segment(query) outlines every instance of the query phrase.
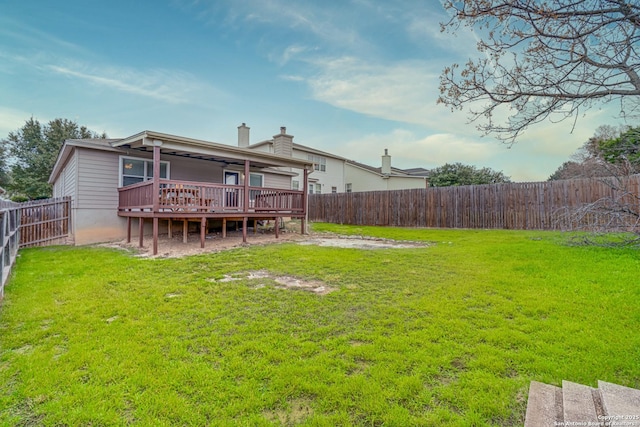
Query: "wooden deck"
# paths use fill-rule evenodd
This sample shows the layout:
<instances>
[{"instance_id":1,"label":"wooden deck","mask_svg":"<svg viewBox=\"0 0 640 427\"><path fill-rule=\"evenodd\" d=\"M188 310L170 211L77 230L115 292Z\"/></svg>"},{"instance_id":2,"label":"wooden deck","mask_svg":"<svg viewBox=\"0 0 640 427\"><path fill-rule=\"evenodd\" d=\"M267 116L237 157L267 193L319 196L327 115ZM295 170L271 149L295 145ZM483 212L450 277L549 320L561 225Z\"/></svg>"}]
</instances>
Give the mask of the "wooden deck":
<instances>
[{"instance_id":1,"label":"wooden deck","mask_svg":"<svg viewBox=\"0 0 640 427\"><path fill-rule=\"evenodd\" d=\"M157 253L158 220L167 220L170 234L173 221L183 221L183 232L186 238L187 222L199 221L201 230L201 246L204 247L204 239L208 220L222 220L224 233L227 221L243 221L243 238L246 242L247 221L272 220L276 221L276 238L279 220L284 217L302 218L303 228L306 216L306 200L304 191L300 191L240 185L230 185L200 182L159 179L156 183L152 180L119 188L119 201L118 216L128 217L127 240L131 241L131 218L139 218L139 230L140 246L143 245L143 228L145 219L153 219L154 254Z\"/></svg>"}]
</instances>

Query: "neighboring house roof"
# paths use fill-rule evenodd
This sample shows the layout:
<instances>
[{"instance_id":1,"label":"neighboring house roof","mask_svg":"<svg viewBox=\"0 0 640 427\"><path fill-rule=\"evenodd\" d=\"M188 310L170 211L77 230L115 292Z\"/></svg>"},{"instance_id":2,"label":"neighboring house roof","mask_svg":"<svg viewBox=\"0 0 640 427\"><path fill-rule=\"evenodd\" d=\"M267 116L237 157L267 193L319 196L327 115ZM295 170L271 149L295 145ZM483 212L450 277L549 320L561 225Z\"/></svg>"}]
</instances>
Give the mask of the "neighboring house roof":
<instances>
[{"instance_id":1,"label":"neighboring house roof","mask_svg":"<svg viewBox=\"0 0 640 427\"><path fill-rule=\"evenodd\" d=\"M381 167L375 167L368 165L337 155L296 143L293 143L292 148L298 151L304 151L309 153L316 154L326 157L344 161L351 165L382 176ZM402 169L391 167L392 172L390 176L397 177L408 177L412 178L421 177L428 177L431 172L427 169L419 167L418 168ZM247 148L254 149L266 145L273 145L275 140L271 139L252 144Z\"/></svg>"},{"instance_id":2,"label":"neighboring house roof","mask_svg":"<svg viewBox=\"0 0 640 427\"><path fill-rule=\"evenodd\" d=\"M431 171L427 169L419 167L420 168L416 168L404 169L403 171L408 174L412 176L418 176L429 177L431 173Z\"/></svg>"},{"instance_id":3,"label":"neighboring house roof","mask_svg":"<svg viewBox=\"0 0 640 427\"><path fill-rule=\"evenodd\" d=\"M291 167L301 169L307 168L312 170L313 162L305 159L290 158L244 148L167 134L151 131L144 131L135 135L121 139L94 139L66 140L61 149L48 182L53 183L57 177L75 147L80 147L99 150L126 153L130 150L153 151L153 147L158 144L163 154L167 154L216 161L220 161L230 164L243 164L245 160L249 160L255 167L268 168L270 172L294 176L298 174L269 168L274 167Z\"/></svg>"},{"instance_id":4,"label":"neighboring house roof","mask_svg":"<svg viewBox=\"0 0 640 427\"><path fill-rule=\"evenodd\" d=\"M428 170L423 168L405 169L407 170L391 167L391 173L389 176L393 177L404 178L413 178L428 177ZM347 164L356 167L360 168L379 175L383 176L382 169L381 167L375 167L361 163L351 160L346 160ZM417 173L418 172L426 173L425 174Z\"/></svg>"},{"instance_id":5,"label":"neighboring house roof","mask_svg":"<svg viewBox=\"0 0 640 427\"><path fill-rule=\"evenodd\" d=\"M296 143L291 144L294 150L303 151L328 157L340 160L346 161L347 159L343 157L330 153L310 147ZM273 145L274 143L273 139L267 140L252 144L247 148L254 149L264 145Z\"/></svg>"}]
</instances>

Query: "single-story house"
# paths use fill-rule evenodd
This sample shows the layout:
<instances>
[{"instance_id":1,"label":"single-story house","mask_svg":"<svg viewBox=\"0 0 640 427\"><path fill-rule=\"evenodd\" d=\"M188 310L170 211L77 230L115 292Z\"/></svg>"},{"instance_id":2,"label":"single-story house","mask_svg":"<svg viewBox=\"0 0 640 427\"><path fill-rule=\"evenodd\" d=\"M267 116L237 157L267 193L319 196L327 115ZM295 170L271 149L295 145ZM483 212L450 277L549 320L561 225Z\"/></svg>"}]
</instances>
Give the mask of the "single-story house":
<instances>
[{"instance_id":1,"label":"single-story house","mask_svg":"<svg viewBox=\"0 0 640 427\"><path fill-rule=\"evenodd\" d=\"M171 233L173 224L177 221L182 222L184 235L189 222L199 222L202 246L208 222L222 222L224 232L227 220L242 221L245 240L248 221L273 220L277 222L284 217L301 218L304 231L307 210L308 178L314 167L313 161L151 131L146 131L121 139L82 139L65 141L60 151L49 180L53 186L53 197L71 196L72 202L72 233L76 244L82 244L123 239L137 234L142 246L145 230L151 231L156 254L158 234L161 226ZM280 134L274 136L274 140L292 139L282 127ZM302 182L302 188L292 189L293 177ZM132 220L137 220L137 231L132 228Z\"/></svg>"}]
</instances>

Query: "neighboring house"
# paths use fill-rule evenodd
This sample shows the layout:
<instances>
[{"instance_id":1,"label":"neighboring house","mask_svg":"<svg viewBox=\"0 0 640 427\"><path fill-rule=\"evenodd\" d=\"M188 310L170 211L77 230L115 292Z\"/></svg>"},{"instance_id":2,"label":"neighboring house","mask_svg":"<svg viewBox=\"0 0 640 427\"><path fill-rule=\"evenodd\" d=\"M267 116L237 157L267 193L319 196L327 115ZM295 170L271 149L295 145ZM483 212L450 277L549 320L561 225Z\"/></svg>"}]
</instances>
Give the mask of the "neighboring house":
<instances>
[{"instance_id":1,"label":"neighboring house","mask_svg":"<svg viewBox=\"0 0 640 427\"><path fill-rule=\"evenodd\" d=\"M370 166L350 160L346 161L345 168L346 192L377 191L422 188L428 187L428 177L429 171L422 168L417 168L404 170L391 167L391 157L386 149L382 159L382 165L378 168Z\"/></svg>"},{"instance_id":2,"label":"neighboring house","mask_svg":"<svg viewBox=\"0 0 640 427\"><path fill-rule=\"evenodd\" d=\"M145 131L123 139L85 139L64 141L49 180L53 187L53 197L71 196L72 200L72 233L77 245L132 237L132 219L138 219L138 235L141 246L145 230L153 232L154 252L157 252L157 240L160 224L170 232L174 221L182 221L185 232L189 221L200 222L201 242L204 246L204 232L211 222L222 223L224 231L227 220L242 221L245 239L247 221L267 219L277 221L283 217L301 218L304 224L306 217L307 179L313 168L313 161L149 131ZM300 180L299 189L292 191L292 179Z\"/></svg>"},{"instance_id":3,"label":"neighboring house","mask_svg":"<svg viewBox=\"0 0 640 427\"><path fill-rule=\"evenodd\" d=\"M421 188L425 188L428 184L428 170L420 168L403 170L391 167L391 157L386 150L382 158L381 167L373 167L332 154L292 142L294 137L286 133L286 128L282 127L280 135L276 135L270 140L250 144L250 129L244 122L238 129L238 147L314 162L314 173L309 177L308 190L310 194L352 192ZM292 179L292 189L297 190L302 188L303 183L300 183L301 171L293 169L299 176Z\"/></svg>"}]
</instances>

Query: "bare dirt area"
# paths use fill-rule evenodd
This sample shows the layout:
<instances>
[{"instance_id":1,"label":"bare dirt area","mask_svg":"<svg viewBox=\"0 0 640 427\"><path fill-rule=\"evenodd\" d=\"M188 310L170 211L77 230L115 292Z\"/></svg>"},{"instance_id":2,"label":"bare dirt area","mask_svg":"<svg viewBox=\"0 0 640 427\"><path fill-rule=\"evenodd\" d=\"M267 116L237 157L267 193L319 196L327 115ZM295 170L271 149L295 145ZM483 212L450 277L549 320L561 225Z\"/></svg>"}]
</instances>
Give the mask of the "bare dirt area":
<instances>
[{"instance_id":1,"label":"bare dirt area","mask_svg":"<svg viewBox=\"0 0 640 427\"><path fill-rule=\"evenodd\" d=\"M254 289L259 289L271 284L278 289L299 290L310 292L320 295L324 295L334 290L334 289L319 281L307 280L292 276L276 276L265 270L260 270L226 275L223 278L211 281L224 283L242 280L247 280Z\"/></svg>"},{"instance_id":2,"label":"bare dirt area","mask_svg":"<svg viewBox=\"0 0 640 427\"><path fill-rule=\"evenodd\" d=\"M362 236L348 236L325 233L302 235L299 230L299 224L293 223L287 223L277 239L272 228L260 228L255 232L250 228L247 234L247 242L243 244L242 231L230 230L223 239L221 232L210 233L206 235L204 248L200 248L200 233L189 233L187 243L184 243L182 233L175 233L171 239L165 234L160 235L158 241L158 255L152 256L152 236L145 236L143 247L138 247L138 238L133 238L130 243L123 241L105 244L101 246L121 248L134 251L138 257L165 258L171 258L208 253L213 253L236 248L257 245L267 245L293 242L303 245L315 245L325 247L351 248L368 250L398 248L396 249L423 247L430 246L425 242L400 241Z\"/></svg>"},{"instance_id":3,"label":"bare dirt area","mask_svg":"<svg viewBox=\"0 0 640 427\"><path fill-rule=\"evenodd\" d=\"M205 238L205 247L201 248L200 233L192 233L188 234L187 244L183 242L183 237L181 233L170 238L165 234L158 237L158 253L155 257L175 258L206 253L213 253L236 248L257 245L275 244L300 240L309 237L293 232L281 232L276 240L274 232L259 232L255 234L250 230L247 236L247 242L243 244L242 231L228 231L224 239L221 233L207 234ZM128 243L124 241L110 243L102 246L115 247L132 250L140 257L152 257L152 236L145 236L143 247L139 247L137 238Z\"/></svg>"}]
</instances>

